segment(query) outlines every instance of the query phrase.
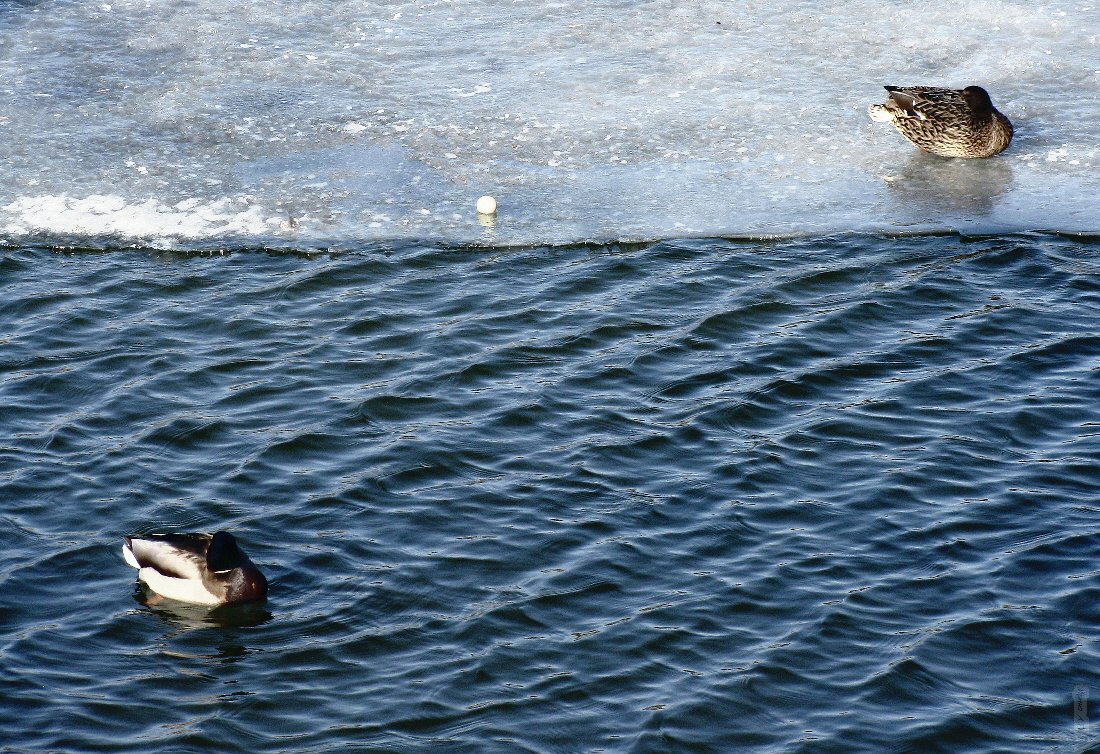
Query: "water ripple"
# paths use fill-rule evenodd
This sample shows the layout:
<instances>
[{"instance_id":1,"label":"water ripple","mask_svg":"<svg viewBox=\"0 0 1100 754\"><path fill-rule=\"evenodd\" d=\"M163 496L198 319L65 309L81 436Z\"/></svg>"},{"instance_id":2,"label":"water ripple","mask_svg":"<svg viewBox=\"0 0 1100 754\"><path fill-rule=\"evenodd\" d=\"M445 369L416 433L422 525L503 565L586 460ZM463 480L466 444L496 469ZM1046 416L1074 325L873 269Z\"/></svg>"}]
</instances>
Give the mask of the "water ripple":
<instances>
[{"instance_id":1,"label":"water ripple","mask_svg":"<svg viewBox=\"0 0 1100 754\"><path fill-rule=\"evenodd\" d=\"M1100 459L1100 288L1095 244L1061 236L881 238L860 236L764 242L691 240L632 245L478 250L437 245L371 246L345 254L64 253L18 248L0 255L0 579L1 727L17 750L486 751L1083 751L1098 744L1087 720L1097 693L1097 463ZM272 582L270 602L251 612L148 603L117 553L125 531L217 527L234 529Z\"/></svg>"}]
</instances>

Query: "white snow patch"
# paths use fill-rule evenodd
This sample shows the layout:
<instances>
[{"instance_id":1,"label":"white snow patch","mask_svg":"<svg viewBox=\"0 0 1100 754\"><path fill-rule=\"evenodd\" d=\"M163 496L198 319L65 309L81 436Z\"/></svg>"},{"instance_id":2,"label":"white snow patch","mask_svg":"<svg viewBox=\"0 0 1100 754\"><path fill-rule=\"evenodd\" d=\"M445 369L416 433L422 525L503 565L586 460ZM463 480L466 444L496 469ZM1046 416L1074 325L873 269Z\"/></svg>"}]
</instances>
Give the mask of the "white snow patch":
<instances>
[{"instance_id":1,"label":"white snow patch","mask_svg":"<svg viewBox=\"0 0 1100 754\"><path fill-rule=\"evenodd\" d=\"M186 239L207 239L225 236L260 235L278 226L281 219L266 219L259 209L240 200L226 199L208 201L190 199L169 206L153 198L133 203L118 195L93 195L79 199L60 194L20 198L2 208L10 215L3 232L13 235L49 233L67 236L118 237L128 239L172 237Z\"/></svg>"}]
</instances>

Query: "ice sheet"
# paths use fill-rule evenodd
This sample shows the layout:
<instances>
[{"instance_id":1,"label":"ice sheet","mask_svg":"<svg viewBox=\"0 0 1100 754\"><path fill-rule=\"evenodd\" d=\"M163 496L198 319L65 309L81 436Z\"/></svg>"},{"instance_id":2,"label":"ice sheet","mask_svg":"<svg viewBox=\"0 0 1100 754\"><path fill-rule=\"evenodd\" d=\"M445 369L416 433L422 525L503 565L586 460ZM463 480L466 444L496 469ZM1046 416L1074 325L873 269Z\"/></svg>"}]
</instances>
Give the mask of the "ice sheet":
<instances>
[{"instance_id":1,"label":"ice sheet","mask_svg":"<svg viewBox=\"0 0 1100 754\"><path fill-rule=\"evenodd\" d=\"M969 231L1099 231L1100 6L1087 2L1019 3L973 0L954 3L838 2L553 2L468 0L405 2L277 2L231 5L206 1L0 2L0 239L9 242L338 245L378 239L425 238L503 244L715 235L733 236L947 228ZM865 106L882 99L882 84L984 85L1016 125L1017 137L1003 156L981 161L947 160L919 154L890 127L869 121ZM481 194L495 195L500 208L495 221L478 217L473 206Z\"/></svg>"}]
</instances>

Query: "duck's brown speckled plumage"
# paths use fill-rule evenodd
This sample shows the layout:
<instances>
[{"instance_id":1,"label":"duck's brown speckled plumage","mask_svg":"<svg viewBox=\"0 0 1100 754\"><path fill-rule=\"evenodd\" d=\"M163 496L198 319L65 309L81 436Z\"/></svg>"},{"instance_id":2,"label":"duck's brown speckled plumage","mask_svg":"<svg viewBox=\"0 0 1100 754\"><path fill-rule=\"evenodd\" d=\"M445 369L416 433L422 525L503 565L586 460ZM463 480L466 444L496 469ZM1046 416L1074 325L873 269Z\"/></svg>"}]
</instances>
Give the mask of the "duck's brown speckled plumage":
<instances>
[{"instance_id":1,"label":"duck's brown speckled plumage","mask_svg":"<svg viewBox=\"0 0 1100 754\"><path fill-rule=\"evenodd\" d=\"M873 120L890 121L903 136L923 151L946 157L981 158L995 155L1006 149L1012 139L1013 129L1011 122L994 107L988 94L982 87L970 86L960 90L925 86L903 87L885 86L889 96L885 104L872 105L868 111Z\"/></svg>"}]
</instances>

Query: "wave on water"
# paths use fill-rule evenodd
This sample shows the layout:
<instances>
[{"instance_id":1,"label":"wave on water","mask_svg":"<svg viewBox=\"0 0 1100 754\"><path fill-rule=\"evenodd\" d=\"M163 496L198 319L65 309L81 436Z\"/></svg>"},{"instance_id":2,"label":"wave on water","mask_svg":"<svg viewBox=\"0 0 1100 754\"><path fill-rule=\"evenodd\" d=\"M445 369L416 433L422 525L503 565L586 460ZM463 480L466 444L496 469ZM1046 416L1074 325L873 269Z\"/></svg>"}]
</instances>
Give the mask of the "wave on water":
<instances>
[{"instance_id":1,"label":"wave on water","mask_svg":"<svg viewBox=\"0 0 1100 754\"><path fill-rule=\"evenodd\" d=\"M60 253L44 248L10 248L0 255L0 565L1 729L15 750L165 749L447 751L1088 751L1096 747L1098 579L1100 240L1053 235L897 237L849 234L820 238L498 248L428 244L378 245L343 254ZM233 529L271 581L270 601L257 611L214 612L149 602L118 553L124 532Z\"/></svg>"}]
</instances>

